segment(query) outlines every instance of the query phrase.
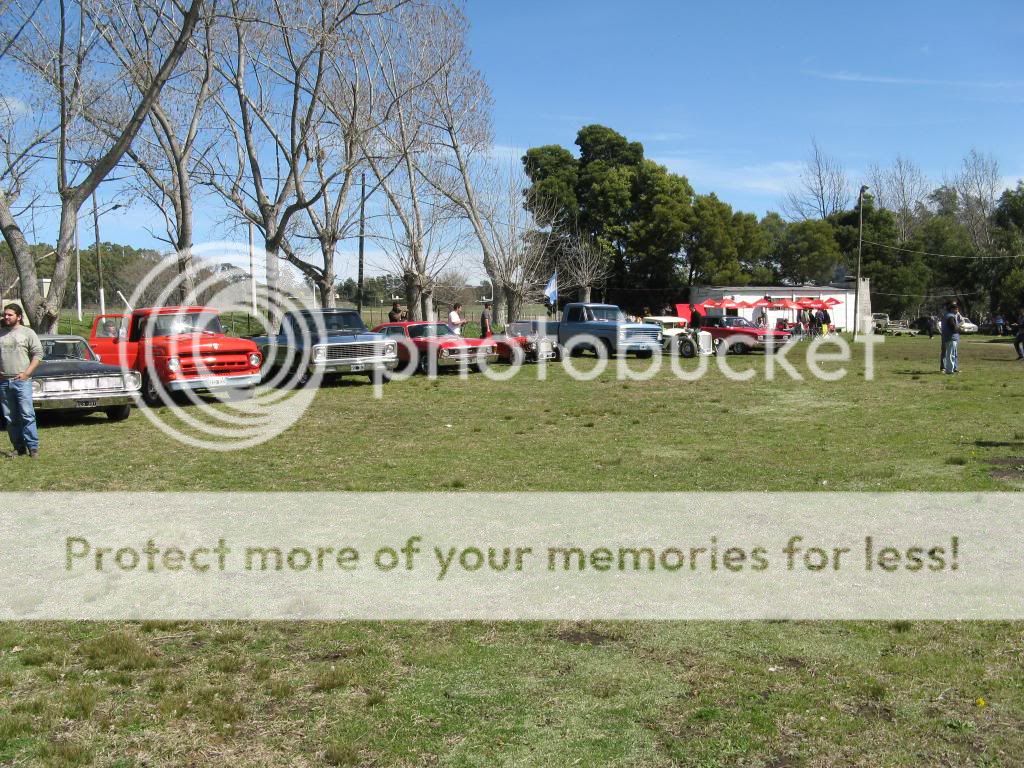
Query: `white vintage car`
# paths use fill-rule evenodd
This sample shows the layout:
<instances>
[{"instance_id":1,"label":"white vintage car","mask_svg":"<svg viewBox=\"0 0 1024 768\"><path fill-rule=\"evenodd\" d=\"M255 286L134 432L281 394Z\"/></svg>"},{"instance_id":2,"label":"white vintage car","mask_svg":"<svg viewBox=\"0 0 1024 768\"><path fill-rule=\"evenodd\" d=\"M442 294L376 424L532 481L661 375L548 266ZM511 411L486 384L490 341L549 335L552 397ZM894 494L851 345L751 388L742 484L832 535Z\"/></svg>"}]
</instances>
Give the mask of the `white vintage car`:
<instances>
[{"instance_id":1,"label":"white vintage car","mask_svg":"<svg viewBox=\"0 0 1024 768\"><path fill-rule=\"evenodd\" d=\"M647 316L643 318L643 323L656 324L662 328L663 348L665 352L670 353L675 349L682 358L690 358L700 355L710 355L714 353L714 346L712 336L709 332L690 328L686 319L675 316Z\"/></svg>"}]
</instances>

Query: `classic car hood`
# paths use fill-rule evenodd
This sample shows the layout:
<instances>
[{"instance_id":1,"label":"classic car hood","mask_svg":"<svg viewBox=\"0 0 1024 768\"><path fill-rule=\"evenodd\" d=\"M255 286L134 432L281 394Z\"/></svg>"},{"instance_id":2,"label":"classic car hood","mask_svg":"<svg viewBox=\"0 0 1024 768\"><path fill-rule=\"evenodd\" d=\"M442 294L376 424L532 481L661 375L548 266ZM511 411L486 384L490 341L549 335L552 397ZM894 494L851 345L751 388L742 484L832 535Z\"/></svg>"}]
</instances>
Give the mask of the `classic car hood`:
<instances>
[{"instance_id":1,"label":"classic car hood","mask_svg":"<svg viewBox=\"0 0 1024 768\"><path fill-rule=\"evenodd\" d=\"M477 347L485 345L492 347L495 343L494 339L463 338L461 337L427 337L422 340L429 344L441 347L449 348L454 347Z\"/></svg>"},{"instance_id":2,"label":"classic car hood","mask_svg":"<svg viewBox=\"0 0 1024 768\"><path fill-rule=\"evenodd\" d=\"M108 365L92 361L47 361L43 360L34 374L34 378L48 378L74 376L83 376L110 375L123 373L123 369L117 366Z\"/></svg>"},{"instance_id":3,"label":"classic car hood","mask_svg":"<svg viewBox=\"0 0 1024 768\"><path fill-rule=\"evenodd\" d=\"M152 342L154 347L164 346L168 350L168 354L185 355L243 354L256 351L256 346L252 340L226 336L216 336L189 334L153 338Z\"/></svg>"},{"instance_id":4,"label":"classic car hood","mask_svg":"<svg viewBox=\"0 0 1024 768\"><path fill-rule=\"evenodd\" d=\"M366 343L380 341L385 338L383 334L373 333L368 331L359 333L341 333L335 332L326 334L322 336L314 332L310 334L314 343L320 344L325 343L329 344L334 343L348 343L359 342Z\"/></svg>"}]
</instances>

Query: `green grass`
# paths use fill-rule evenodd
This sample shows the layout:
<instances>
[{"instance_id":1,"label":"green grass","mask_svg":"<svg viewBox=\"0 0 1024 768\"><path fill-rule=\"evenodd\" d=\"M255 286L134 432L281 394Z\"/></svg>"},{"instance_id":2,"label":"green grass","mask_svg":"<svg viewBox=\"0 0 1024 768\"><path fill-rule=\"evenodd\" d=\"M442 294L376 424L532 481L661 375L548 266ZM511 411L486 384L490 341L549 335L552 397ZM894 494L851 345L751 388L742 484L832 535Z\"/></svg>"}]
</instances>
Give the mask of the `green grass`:
<instances>
[{"instance_id":1,"label":"green grass","mask_svg":"<svg viewBox=\"0 0 1024 768\"><path fill-rule=\"evenodd\" d=\"M908 622L272 623L137 622L0 623L0 764L137 766L216 765L673 766L1019 766L1024 754L1024 627L1019 623ZM1024 486L1024 438L1019 419L1024 371L1008 345L979 338L963 342L960 377L938 375L938 340L892 339L879 349L877 380L729 382L713 368L703 382L685 383L664 374L649 382L573 381L555 366L545 383L526 375L505 384L446 376L388 385L382 401L359 379L325 387L301 421L272 443L227 455L187 450L157 432L140 413L116 425L98 417L43 426L41 460L4 463L4 490L713 490L1012 490ZM762 355L729 360L763 369Z\"/></svg>"}]
</instances>

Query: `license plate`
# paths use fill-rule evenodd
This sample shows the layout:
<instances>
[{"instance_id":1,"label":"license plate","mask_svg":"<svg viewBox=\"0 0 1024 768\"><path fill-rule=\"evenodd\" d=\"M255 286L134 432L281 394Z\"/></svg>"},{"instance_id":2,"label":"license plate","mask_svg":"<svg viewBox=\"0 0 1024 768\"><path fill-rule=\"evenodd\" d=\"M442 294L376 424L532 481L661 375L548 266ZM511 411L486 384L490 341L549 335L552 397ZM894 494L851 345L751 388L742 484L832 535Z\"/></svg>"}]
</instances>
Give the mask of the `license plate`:
<instances>
[{"instance_id":1,"label":"license plate","mask_svg":"<svg viewBox=\"0 0 1024 768\"><path fill-rule=\"evenodd\" d=\"M98 405L98 401L94 399L86 399L84 400L76 400L75 402L77 407L82 408L93 408Z\"/></svg>"},{"instance_id":2,"label":"license plate","mask_svg":"<svg viewBox=\"0 0 1024 768\"><path fill-rule=\"evenodd\" d=\"M356 372L362 371L366 368L364 364L353 364L349 367L351 371Z\"/></svg>"}]
</instances>

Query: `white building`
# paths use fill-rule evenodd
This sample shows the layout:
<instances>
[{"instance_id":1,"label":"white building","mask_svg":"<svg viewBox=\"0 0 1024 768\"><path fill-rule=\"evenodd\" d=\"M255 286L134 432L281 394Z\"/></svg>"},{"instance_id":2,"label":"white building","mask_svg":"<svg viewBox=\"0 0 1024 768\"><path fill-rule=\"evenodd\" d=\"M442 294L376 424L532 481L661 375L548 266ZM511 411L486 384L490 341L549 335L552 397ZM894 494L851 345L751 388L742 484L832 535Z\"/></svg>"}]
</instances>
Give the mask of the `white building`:
<instances>
[{"instance_id":1,"label":"white building","mask_svg":"<svg viewBox=\"0 0 1024 768\"><path fill-rule=\"evenodd\" d=\"M832 299L841 302L828 311L837 330L848 331L852 329L855 309L855 291L852 282L827 286L694 286L691 290L691 303L699 304L709 299L729 298L739 302L752 303L763 298L778 300L788 299L794 301L804 298L820 300ZM778 318L788 322L794 320L794 310L784 309L719 309L709 308L706 313L710 316L740 316L753 321L760 312L767 313L768 327L775 327ZM871 305L868 278L862 278L859 312L861 318L860 331L867 332L871 327Z\"/></svg>"}]
</instances>

